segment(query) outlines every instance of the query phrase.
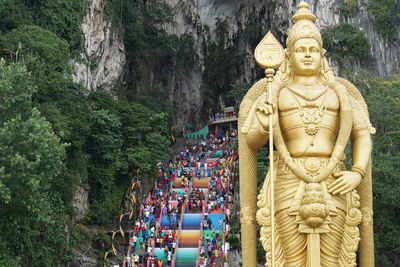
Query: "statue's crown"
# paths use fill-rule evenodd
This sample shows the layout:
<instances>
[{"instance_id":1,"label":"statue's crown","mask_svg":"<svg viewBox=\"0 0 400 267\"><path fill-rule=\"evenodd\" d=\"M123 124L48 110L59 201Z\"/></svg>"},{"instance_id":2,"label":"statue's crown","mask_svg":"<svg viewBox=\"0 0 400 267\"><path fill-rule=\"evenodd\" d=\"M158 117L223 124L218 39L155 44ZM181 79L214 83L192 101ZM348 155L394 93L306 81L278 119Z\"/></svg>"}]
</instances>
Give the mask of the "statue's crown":
<instances>
[{"instance_id":1,"label":"statue's crown","mask_svg":"<svg viewBox=\"0 0 400 267\"><path fill-rule=\"evenodd\" d=\"M310 11L309 6L310 5L303 1L297 5L298 9L296 13L292 17L292 21L293 25L289 32L288 37L286 43L287 48L291 48L296 41L303 38L311 38L316 40L322 48L323 41L319 30L315 24L316 16Z\"/></svg>"}]
</instances>

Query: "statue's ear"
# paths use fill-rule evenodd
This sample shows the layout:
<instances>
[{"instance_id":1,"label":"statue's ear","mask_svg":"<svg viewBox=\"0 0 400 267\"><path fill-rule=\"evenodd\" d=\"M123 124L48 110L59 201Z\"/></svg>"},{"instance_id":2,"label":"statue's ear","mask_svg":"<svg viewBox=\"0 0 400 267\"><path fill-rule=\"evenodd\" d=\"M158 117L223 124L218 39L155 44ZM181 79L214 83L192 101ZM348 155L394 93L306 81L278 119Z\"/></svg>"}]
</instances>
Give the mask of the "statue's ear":
<instances>
[{"instance_id":1,"label":"statue's ear","mask_svg":"<svg viewBox=\"0 0 400 267\"><path fill-rule=\"evenodd\" d=\"M325 57L327 51L324 49L322 49L322 56Z\"/></svg>"}]
</instances>

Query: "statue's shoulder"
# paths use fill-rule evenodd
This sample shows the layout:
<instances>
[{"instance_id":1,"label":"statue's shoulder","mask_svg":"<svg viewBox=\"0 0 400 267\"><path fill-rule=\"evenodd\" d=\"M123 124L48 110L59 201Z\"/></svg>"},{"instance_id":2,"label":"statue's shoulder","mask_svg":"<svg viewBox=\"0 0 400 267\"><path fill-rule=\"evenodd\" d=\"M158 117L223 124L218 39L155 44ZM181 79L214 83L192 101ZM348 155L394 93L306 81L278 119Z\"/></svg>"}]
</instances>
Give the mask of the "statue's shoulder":
<instances>
[{"instance_id":1,"label":"statue's shoulder","mask_svg":"<svg viewBox=\"0 0 400 267\"><path fill-rule=\"evenodd\" d=\"M367 109L367 106L362 95L355 85L353 84L349 81L343 78L339 77L335 77L335 81L339 84L339 86L342 90L346 90L347 94L350 96L352 103L357 103L363 107L365 109Z\"/></svg>"},{"instance_id":2,"label":"statue's shoulder","mask_svg":"<svg viewBox=\"0 0 400 267\"><path fill-rule=\"evenodd\" d=\"M349 81L343 78L339 77L335 77L335 81L345 90L349 96L351 104L353 111L353 119L355 124L366 124L366 127L368 127L371 134L375 134L375 129L370 122L368 109L365 101L362 95L356 86ZM357 125L353 125L353 129L354 127Z\"/></svg>"},{"instance_id":3,"label":"statue's shoulder","mask_svg":"<svg viewBox=\"0 0 400 267\"><path fill-rule=\"evenodd\" d=\"M266 78L263 78L253 84L243 98L240 105L239 113L239 117L247 117L252 108L264 94L268 94L268 83ZM277 82L273 81L270 88L272 89L273 97L276 97L276 94L279 89Z\"/></svg>"},{"instance_id":4,"label":"statue's shoulder","mask_svg":"<svg viewBox=\"0 0 400 267\"><path fill-rule=\"evenodd\" d=\"M239 119L243 118L244 122L243 126L241 129L243 133L247 133L248 130L255 115L256 108L259 104L259 102L263 100L268 94L268 82L266 78L263 78L252 85L242 100L240 105L239 114ZM272 82L271 87L274 96L275 95L279 87L276 82Z\"/></svg>"},{"instance_id":5,"label":"statue's shoulder","mask_svg":"<svg viewBox=\"0 0 400 267\"><path fill-rule=\"evenodd\" d=\"M268 87L268 83L266 78L264 78L254 83L245 95L242 100L240 106L239 113L239 117L247 117L252 107L257 100L259 98L266 92L267 92Z\"/></svg>"}]
</instances>

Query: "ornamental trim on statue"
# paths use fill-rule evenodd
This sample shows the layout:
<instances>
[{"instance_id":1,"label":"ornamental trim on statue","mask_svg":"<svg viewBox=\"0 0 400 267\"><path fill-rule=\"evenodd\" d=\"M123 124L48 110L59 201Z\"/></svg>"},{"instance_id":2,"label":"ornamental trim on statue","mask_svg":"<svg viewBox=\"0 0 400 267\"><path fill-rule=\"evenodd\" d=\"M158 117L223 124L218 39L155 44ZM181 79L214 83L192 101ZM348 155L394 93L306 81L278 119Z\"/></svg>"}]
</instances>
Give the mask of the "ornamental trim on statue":
<instances>
[{"instance_id":1,"label":"ornamental trim on statue","mask_svg":"<svg viewBox=\"0 0 400 267\"><path fill-rule=\"evenodd\" d=\"M249 225L253 225L256 224L256 209L253 207L242 207L240 211L240 222L243 224Z\"/></svg>"}]
</instances>

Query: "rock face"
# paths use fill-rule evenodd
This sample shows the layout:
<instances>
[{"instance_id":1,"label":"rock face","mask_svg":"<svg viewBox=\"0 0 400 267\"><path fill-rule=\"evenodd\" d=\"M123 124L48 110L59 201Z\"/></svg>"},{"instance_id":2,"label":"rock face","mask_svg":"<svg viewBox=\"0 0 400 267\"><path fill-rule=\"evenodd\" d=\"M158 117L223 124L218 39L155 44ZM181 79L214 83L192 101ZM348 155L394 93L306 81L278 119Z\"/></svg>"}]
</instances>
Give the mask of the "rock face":
<instances>
[{"instance_id":1,"label":"rock face","mask_svg":"<svg viewBox=\"0 0 400 267\"><path fill-rule=\"evenodd\" d=\"M82 84L87 88L91 90L104 89L109 90L120 77L126 61L125 54L125 48L121 37L115 29L113 29L111 23L105 20L105 8L106 0L91 0L88 11L83 20L81 28L84 36L84 43L85 49L81 56L84 63L73 61L72 63L75 67L74 81Z\"/></svg>"},{"instance_id":2,"label":"rock face","mask_svg":"<svg viewBox=\"0 0 400 267\"><path fill-rule=\"evenodd\" d=\"M226 45L230 45L234 42L239 51L243 52L245 58L241 74L231 83L240 82L253 83L260 76L260 68L255 65L253 57L254 42L250 44L247 34L252 31L257 32L271 30L283 44L290 24L290 18L301 0L165 0L173 8L174 18L177 23L172 26L165 26L168 32L180 36L186 34L194 40L195 63L190 67L183 70L178 66L171 67L170 79L167 86L168 94L168 104L174 115L173 122L177 129L182 129L189 122L195 125L201 120L200 115L204 118L203 95L214 88L207 88L204 82L205 60L208 45L219 38L217 25L223 23L226 27ZM74 79L92 90L104 89L109 90L120 77L126 61L125 56L125 49L122 39L105 19L104 14L106 0L91 0L87 13L83 20L82 26L85 42L85 50L81 57L84 63L72 62L76 69ZM344 22L352 24L364 33L370 44L370 57L361 63L355 62L353 68L357 68L361 65L377 75L386 76L400 71L400 29L397 29L397 40L391 43L384 40L375 30L373 24L374 17L367 9L368 0L357 0L357 11L353 16L345 17L340 15L340 9L347 0L307 0L318 18L317 22L321 29ZM162 83L154 73L148 78L149 86L155 87ZM339 66L332 61L334 71Z\"/></svg>"},{"instance_id":3,"label":"rock face","mask_svg":"<svg viewBox=\"0 0 400 267\"><path fill-rule=\"evenodd\" d=\"M75 193L73 204L73 205L75 209L74 219L77 221L81 220L87 213L89 210L89 198L88 200L89 192L89 186L85 186L87 187L77 187Z\"/></svg>"},{"instance_id":4,"label":"rock face","mask_svg":"<svg viewBox=\"0 0 400 267\"><path fill-rule=\"evenodd\" d=\"M251 0L247 1L209 0L167 0L174 10L175 17L177 24L172 32L180 35L185 33L192 35L197 47L207 38L214 40L216 39L216 22L226 20L228 25L229 33L232 37L241 33L245 30L248 25L248 21L253 21L260 25L264 25L264 29L270 30L284 41L289 26L290 18L294 13L299 0ZM372 15L367 9L368 0L358 0L358 10L353 17L346 18L346 22L352 24L364 33L370 43L371 47L370 53L372 58L371 63L377 74L382 76L386 76L400 71L400 64L399 60L400 54L400 30L397 31L397 41L390 43L386 41L377 33L372 24L374 19ZM318 18L317 22L321 29L344 22L340 15L340 8L343 4L343 0L309 0L308 2ZM200 63L204 56L199 48L197 50ZM210 36L203 36L205 27L209 28Z\"/></svg>"},{"instance_id":5,"label":"rock face","mask_svg":"<svg viewBox=\"0 0 400 267\"><path fill-rule=\"evenodd\" d=\"M95 258L81 254L80 252L73 251L73 254L75 258L76 259L72 262L70 262L66 263L66 267L92 267L99 266L101 263L96 260Z\"/></svg>"},{"instance_id":6,"label":"rock face","mask_svg":"<svg viewBox=\"0 0 400 267\"><path fill-rule=\"evenodd\" d=\"M358 0L358 11L353 16L346 19L345 22L353 25L363 32L370 44L370 57L367 62L368 66L366 66L368 69L381 76L386 76L400 72L400 25L397 25L397 41L390 43L384 40L376 31L373 25L374 17L367 9L368 2L373 0ZM310 2L319 20L319 24L322 29L329 26L336 25L344 21L340 16L340 12L339 8L343 1L333 0L311 0ZM292 5L290 12L294 11L295 6Z\"/></svg>"},{"instance_id":7,"label":"rock face","mask_svg":"<svg viewBox=\"0 0 400 267\"><path fill-rule=\"evenodd\" d=\"M252 83L256 79L258 66L254 66L253 49L243 37L245 31L252 25L262 25L263 30L271 30L283 44L290 24L290 18L294 13L299 0L250 0L244 1L234 0L166 0L173 9L176 25L168 31L177 35L188 34L194 39L194 47L197 54L197 61L190 75L178 76L170 101L174 102L178 111L176 121L178 128L183 126L185 122L194 120L189 116L195 112L200 115L202 105L191 105L192 99L188 99L188 95L192 95L193 99L201 94L202 75L204 70L205 46L209 40L213 41L217 40L217 22L226 22L228 32L227 36L239 44L239 50L244 51L246 56L242 77L237 77L237 81L246 81ZM377 33L373 26L373 16L367 9L368 0L358 0L358 9L353 17L344 18L340 16L340 8L345 1L341 0L309 0L308 2L318 18L317 22L321 29L344 22L352 24L364 33L370 44L370 57L362 65L377 75L386 76L400 71L400 42L396 41L390 44ZM397 40L400 40L400 30L397 30L398 36Z\"/></svg>"}]
</instances>

